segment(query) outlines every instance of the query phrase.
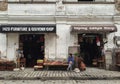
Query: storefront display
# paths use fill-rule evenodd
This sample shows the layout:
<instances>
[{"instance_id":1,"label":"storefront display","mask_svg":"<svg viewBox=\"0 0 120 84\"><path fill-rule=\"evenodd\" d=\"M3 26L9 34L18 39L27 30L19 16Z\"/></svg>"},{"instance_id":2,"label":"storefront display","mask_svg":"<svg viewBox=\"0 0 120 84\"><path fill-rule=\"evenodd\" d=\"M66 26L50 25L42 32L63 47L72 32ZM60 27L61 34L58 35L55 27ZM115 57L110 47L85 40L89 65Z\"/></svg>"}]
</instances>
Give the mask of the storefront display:
<instances>
[{"instance_id":1,"label":"storefront display","mask_svg":"<svg viewBox=\"0 0 120 84\"><path fill-rule=\"evenodd\" d=\"M37 65L37 60L40 59L42 59L43 61L44 57L44 42L45 42L44 38L44 34L22 34L18 37L20 38L19 41L19 45L20 43L19 47L23 52L23 54L26 59L26 67L33 67L36 63Z\"/></svg>"}]
</instances>

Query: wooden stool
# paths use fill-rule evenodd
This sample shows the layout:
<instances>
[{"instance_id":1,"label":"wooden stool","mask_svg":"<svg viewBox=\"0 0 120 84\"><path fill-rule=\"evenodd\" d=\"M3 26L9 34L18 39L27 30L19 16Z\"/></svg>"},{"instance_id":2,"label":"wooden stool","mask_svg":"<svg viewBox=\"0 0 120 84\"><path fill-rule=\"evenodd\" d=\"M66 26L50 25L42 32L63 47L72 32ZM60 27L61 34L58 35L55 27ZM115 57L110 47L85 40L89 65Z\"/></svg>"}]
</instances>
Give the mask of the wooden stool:
<instances>
[{"instance_id":1,"label":"wooden stool","mask_svg":"<svg viewBox=\"0 0 120 84\"><path fill-rule=\"evenodd\" d=\"M96 67L98 66L97 59L93 59L92 61L92 65Z\"/></svg>"},{"instance_id":2,"label":"wooden stool","mask_svg":"<svg viewBox=\"0 0 120 84\"><path fill-rule=\"evenodd\" d=\"M27 59L24 58L20 59L20 67L26 67L26 60Z\"/></svg>"},{"instance_id":3,"label":"wooden stool","mask_svg":"<svg viewBox=\"0 0 120 84\"><path fill-rule=\"evenodd\" d=\"M35 72L36 70L40 70L43 69L43 66L41 66L35 65L34 68Z\"/></svg>"}]
</instances>

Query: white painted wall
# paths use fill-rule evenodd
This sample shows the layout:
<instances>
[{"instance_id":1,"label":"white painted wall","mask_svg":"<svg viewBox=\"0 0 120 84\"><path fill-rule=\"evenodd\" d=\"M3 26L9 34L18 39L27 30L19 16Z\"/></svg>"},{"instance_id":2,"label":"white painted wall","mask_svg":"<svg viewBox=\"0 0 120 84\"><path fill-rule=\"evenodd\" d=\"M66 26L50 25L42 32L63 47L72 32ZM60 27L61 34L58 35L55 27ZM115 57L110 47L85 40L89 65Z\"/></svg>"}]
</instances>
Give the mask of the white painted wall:
<instances>
[{"instance_id":1,"label":"white painted wall","mask_svg":"<svg viewBox=\"0 0 120 84\"><path fill-rule=\"evenodd\" d=\"M120 24L116 24L117 30L118 31L114 34L117 36L120 36Z\"/></svg>"},{"instance_id":2,"label":"white painted wall","mask_svg":"<svg viewBox=\"0 0 120 84\"><path fill-rule=\"evenodd\" d=\"M114 48L115 46L113 39L115 35L115 32L107 34L108 42L106 45L107 48Z\"/></svg>"},{"instance_id":3,"label":"white painted wall","mask_svg":"<svg viewBox=\"0 0 120 84\"><path fill-rule=\"evenodd\" d=\"M56 34L54 33L49 33L45 34L45 58L49 58L48 59L50 58L55 59L56 55Z\"/></svg>"},{"instance_id":4,"label":"white painted wall","mask_svg":"<svg viewBox=\"0 0 120 84\"><path fill-rule=\"evenodd\" d=\"M115 15L116 13L115 9L115 5L113 4L65 4L66 14L67 15L82 15L86 16L87 14L87 16L92 15ZM55 15L56 13L56 4L8 4L8 15L25 15L23 16L28 15L42 15L46 16L51 15Z\"/></svg>"},{"instance_id":5,"label":"white painted wall","mask_svg":"<svg viewBox=\"0 0 120 84\"><path fill-rule=\"evenodd\" d=\"M112 51L109 51L105 52L105 62L106 64L105 65L106 69L110 69L110 65L112 65Z\"/></svg>"},{"instance_id":6,"label":"white painted wall","mask_svg":"<svg viewBox=\"0 0 120 84\"><path fill-rule=\"evenodd\" d=\"M115 24L115 25L117 28L117 32L115 32L107 34L108 42L109 43L105 44L105 49L109 49L110 47L110 49L115 48L119 48L115 45L117 44L114 44L114 38L113 40L114 36L120 36L120 24Z\"/></svg>"},{"instance_id":7,"label":"white painted wall","mask_svg":"<svg viewBox=\"0 0 120 84\"><path fill-rule=\"evenodd\" d=\"M6 34L4 33L0 33L0 45L1 57L4 56L6 56L6 50L7 52L6 43Z\"/></svg>"},{"instance_id":8,"label":"white painted wall","mask_svg":"<svg viewBox=\"0 0 120 84\"><path fill-rule=\"evenodd\" d=\"M55 4L8 4L8 15L55 15Z\"/></svg>"},{"instance_id":9,"label":"white painted wall","mask_svg":"<svg viewBox=\"0 0 120 84\"><path fill-rule=\"evenodd\" d=\"M62 24L57 24L57 46L56 51L57 49L57 54L56 58L63 58L63 59L68 57L68 48L69 46L73 46L77 39L76 35L70 33L70 25Z\"/></svg>"},{"instance_id":10,"label":"white painted wall","mask_svg":"<svg viewBox=\"0 0 120 84\"><path fill-rule=\"evenodd\" d=\"M15 58L16 54L16 49L18 49L19 38L19 34L17 33L8 33L7 36L7 58L10 60L15 60L16 56Z\"/></svg>"},{"instance_id":11,"label":"white painted wall","mask_svg":"<svg viewBox=\"0 0 120 84\"><path fill-rule=\"evenodd\" d=\"M66 11L66 15L85 15L83 16L88 15L113 15L117 12L115 12L115 8L114 4L65 4L66 8L65 7Z\"/></svg>"}]
</instances>

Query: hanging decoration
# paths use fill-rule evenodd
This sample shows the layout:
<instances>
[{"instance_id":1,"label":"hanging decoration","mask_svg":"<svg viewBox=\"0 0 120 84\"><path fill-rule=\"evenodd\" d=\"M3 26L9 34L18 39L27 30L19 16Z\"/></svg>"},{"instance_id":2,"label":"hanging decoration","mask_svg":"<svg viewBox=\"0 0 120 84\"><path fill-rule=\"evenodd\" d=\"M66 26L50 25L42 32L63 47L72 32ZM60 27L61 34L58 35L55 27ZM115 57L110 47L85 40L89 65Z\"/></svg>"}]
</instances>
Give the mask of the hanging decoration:
<instances>
[{"instance_id":1,"label":"hanging decoration","mask_svg":"<svg viewBox=\"0 0 120 84\"><path fill-rule=\"evenodd\" d=\"M100 41L99 37L96 37L96 42L97 46L100 46Z\"/></svg>"},{"instance_id":2,"label":"hanging decoration","mask_svg":"<svg viewBox=\"0 0 120 84\"><path fill-rule=\"evenodd\" d=\"M44 37L42 36L40 36L40 42L44 42Z\"/></svg>"}]
</instances>

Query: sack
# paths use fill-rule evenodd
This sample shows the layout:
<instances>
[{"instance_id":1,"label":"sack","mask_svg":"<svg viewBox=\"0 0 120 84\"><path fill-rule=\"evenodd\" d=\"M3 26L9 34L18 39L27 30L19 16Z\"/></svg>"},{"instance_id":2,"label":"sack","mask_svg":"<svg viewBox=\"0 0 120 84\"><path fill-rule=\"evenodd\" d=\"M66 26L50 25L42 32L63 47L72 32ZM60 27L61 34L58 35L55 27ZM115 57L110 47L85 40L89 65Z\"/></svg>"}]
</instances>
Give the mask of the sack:
<instances>
[{"instance_id":1,"label":"sack","mask_svg":"<svg viewBox=\"0 0 120 84\"><path fill-rule=\"evenodd\" d=\"M86 71L86 66L82 61L80 64L80 70L84 71L85 69Z\"/></svg>"},{"instance_id":2,"label":"sack","mask_svg":"<svg viewBox=\"0 0 120 84\"><path fill-rule=\"evenodd\" d=\"M76 69L75 67L74 72L80 72L80 71L77 67Z\"/></svg>"}]
</instances>

